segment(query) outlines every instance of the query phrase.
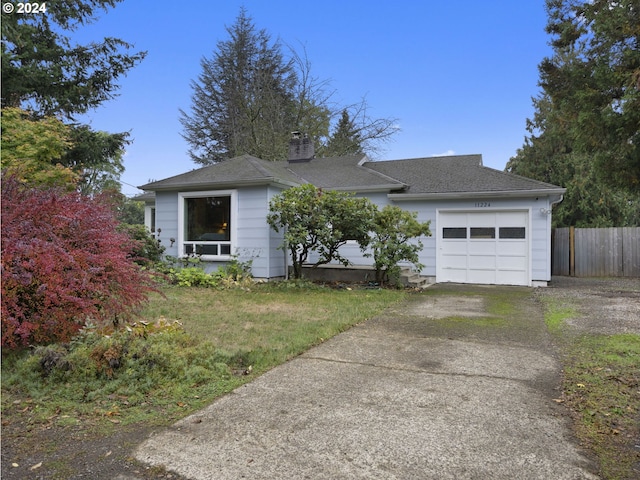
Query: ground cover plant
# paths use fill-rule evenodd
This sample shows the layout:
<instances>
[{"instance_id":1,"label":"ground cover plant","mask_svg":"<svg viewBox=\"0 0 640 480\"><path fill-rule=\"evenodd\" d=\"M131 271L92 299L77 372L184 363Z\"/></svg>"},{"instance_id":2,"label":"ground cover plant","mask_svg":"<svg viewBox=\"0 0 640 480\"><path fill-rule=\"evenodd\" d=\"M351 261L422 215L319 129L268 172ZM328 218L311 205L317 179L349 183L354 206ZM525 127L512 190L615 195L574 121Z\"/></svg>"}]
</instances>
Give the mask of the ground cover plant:
<instances>
[{"instance_id":1,"label":"ground cover plant","mask_svg":"<svg viewBox=\"0 0 640 480\"><path fill-rule=\"evenodd\" d=\"M42 439L53 432L65 431L64 438L85 440L89 431L98 441L116 437L118 432L144 429L156 425L165 425L200 408L252 378L342 331L378 313L387 306L403 298L405 294L401 291L377 289L337 289L299 282L285 282L278 284L262 284L224 289L165 286L160 293L152 294L149 304L137 322L115 332L89 326L70 342L14 352L3 352L2 387L3 447L9 445L15 458L35 458L28 467L45 458L38 472L49 478L69 478L77 465L87 460L62 454L56 462L45 460L56 456L64 442L50 443ZM75 455L92 455L79 449ZM93 461L106 462L101 456Z\"/></svg>"},{"instance_id":2,"label":"ground cover plant","mask_svg":"<svg viewBox=\"0 0 640 480\"><path fill-rule=\"evenodd\" d=\"M567 328L565 321L577 315L575 308L546 298L546 309L545 320L550 331L556 338L560 346L564 368L563 393L562 401L573 413L576 433L581 442L595 454L600 465L602 478L606 480L629 480L637 477L640 461L637 445L640 434L640 393L638 389L640 382L640 334L616 334L576 333Z\"/></svg>"}]
</instances>

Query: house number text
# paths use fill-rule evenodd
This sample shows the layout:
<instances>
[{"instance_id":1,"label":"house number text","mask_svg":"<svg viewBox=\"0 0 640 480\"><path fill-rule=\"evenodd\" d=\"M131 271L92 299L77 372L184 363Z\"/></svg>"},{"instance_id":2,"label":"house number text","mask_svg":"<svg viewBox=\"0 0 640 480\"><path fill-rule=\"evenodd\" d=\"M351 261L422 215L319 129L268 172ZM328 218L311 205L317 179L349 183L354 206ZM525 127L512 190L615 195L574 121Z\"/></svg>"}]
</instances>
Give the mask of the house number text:
<instances>
[{"instance_id":1,"label":"house number text","mask_svg":"<svg viewBox=\"0 0 640 480\"><path fill-rule=\"evenodd\" d=\"M476 207L489 207L491 206L490 202L477 202L473 205Z\"/></svg>"}]
</instances>

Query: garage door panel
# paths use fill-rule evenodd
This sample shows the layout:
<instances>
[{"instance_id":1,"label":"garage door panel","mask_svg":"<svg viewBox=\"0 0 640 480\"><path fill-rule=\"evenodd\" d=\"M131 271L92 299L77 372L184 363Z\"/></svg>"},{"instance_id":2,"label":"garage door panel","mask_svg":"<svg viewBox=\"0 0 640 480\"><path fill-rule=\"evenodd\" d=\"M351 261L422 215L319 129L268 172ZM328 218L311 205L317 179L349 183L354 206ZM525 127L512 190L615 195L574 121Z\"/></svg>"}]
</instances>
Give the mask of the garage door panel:
<instances>
[{"instance_id":1,"label":"garage door panel","mask_svg":"<svg viewBox=\"0 0 640 480\"><path fill-rule=\"evenodd\" d=\"M468 272L467 279L468 279L466 283L487 284L496 284L496 278L495 269L487 270L469 269Z\"/></svg>"},{"instance_id":2,"label":"garage door panel","mask_svg":"<svg viewBox=\"0 0 640 480\"><path fill-rule=\"evenodd\" d=\"M514 212L503 211L498 213L496 220L496 226L509 226L518 227L526 225L527 212L518 211Z\"/></svg>"},{"instance_id":3,"label":"garage door panel","mask_svg":"<svg viewBox=\"0 0 640 480\"><path fill-rule=\"evenodd\" d=\"M456 269L461 269L465 270L468 268L467 259L467 255L447 255L446 257L445 268Z\"/></svg>"},{"instance_id":4,"label":"garage door panel","mask_svg":"<svg viewBox=\"0 0 640 480\"><path fill-rule=\"evenodd\" d=\"M496 259L496 268L500 270L515 270L525 272L527 268L527 259L523 257L517 256L497 256Z\"/></svg>"},{"instance_id":5,"label":"garage door panel","mask_svg":"<svg viewBox=\"0 0 640 480\"><path fill-rule=\"evenodd\" d=\"M527 256L527 242L510 242L500 241L502 242L497 242L496 246L499 246L499 250L496 252L500 255L517 256Z\"/></svg>"},{"instance_id":6,"label":"garage door panel","mask_svg":"<svg viewBox=\"0 0 640 480\"><path fill-rule=\"evenodd\" d=\"M452 269L446 268L446 274L447 282L460 283L467 283L467 269Z\"/></svg>"},{"instance_id":7,"label":"garage door panel","mask_svg":"<svg viewBox=\"0 0 640 480\"><path fill-rule=\"evenodd\" d=\"M491 256L485 255L478 255L469 260L470 268L475 269L496 269L496 256L492 255Z\"/></svg>"},{"instance_id":8,"label":"garage door panel","mask_svg":"<svg viewBox=\"0 0 640 480\"><path fill-rule=\"evenodd\" d=\"M496 255L496 242L494 241L486 242L470 241L468 245L467 250L470 255Z\"/></svg>"},{"instance_id":9,"label":"garage door panel","mask_svg":"<svg viewBox=\"0 0 640 480\"><path fill-rule=\"evenodd\" d=\"M518 271L513 271L501 270L500 275L496 284L501 285L523 285L522 280L522 272Z\"/></svg>"},{"instance_id":10,"label":"garage door panel","mask_svg":"<svg viewBox=\"0 0 640 480\"><path fill-rule=\"evenodd\" d=\"M488 212L466 211L464 212L440 212L438 220L439 237L437 281L468 283L491 284L530 285L530 251L527 211L492 211Z\"/></svg>"}]
</instances>

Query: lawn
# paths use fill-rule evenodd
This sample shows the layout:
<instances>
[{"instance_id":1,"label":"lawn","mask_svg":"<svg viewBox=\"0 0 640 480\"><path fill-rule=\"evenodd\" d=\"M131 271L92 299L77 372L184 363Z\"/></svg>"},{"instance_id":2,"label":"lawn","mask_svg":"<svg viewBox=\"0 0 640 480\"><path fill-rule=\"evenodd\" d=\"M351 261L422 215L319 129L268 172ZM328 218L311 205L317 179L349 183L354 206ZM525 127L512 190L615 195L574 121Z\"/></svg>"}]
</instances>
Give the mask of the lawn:
<instances>
[{"instance_id":1,"label":"lawn","mask_svg":"<svg viewBox=\"0 0 640 480\"><path fill-rule=\"evenodd\" d=\"M199 408L269 369L288 360L344 330L379 313L386 307L405 297L402 291L376 289L336 289L292 282L276 284L257 284L248 289L220 289L168 287L153 296L136 325L119 333L104 335L92 330L68 345L2 355L2 416L8 422L17 414L24 422L77 425L89 418L93 421L124 424L140 422L163 424Z\"/></svg>"}]
</instances>

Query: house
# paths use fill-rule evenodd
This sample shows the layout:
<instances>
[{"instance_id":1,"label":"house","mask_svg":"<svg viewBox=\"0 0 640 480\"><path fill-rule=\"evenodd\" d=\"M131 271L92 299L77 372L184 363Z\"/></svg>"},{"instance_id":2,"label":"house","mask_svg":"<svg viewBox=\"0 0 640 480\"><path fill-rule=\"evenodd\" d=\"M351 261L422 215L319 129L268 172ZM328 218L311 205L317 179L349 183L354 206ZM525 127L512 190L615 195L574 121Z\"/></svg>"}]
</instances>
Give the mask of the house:
<instances>
[{"instance_id":1,"label":"house","mask_svg":"<svg viewBox=\"0 0 640 480\"><path fill-rule=\"evenodd\" d=\"M147 224L154 229L167 254L179 257L198 252L212 270L235 256L244 261L252 260L253 277L267 279L284 277L288 261L281 247L283 237L270 228L266 221L271 198L287 188L306 183L326 189L354 192L358 196L366 196L380 207L390 204L418 213L418 221L431 221L431 237L421 239L424 245L419 260L426 266L419 274L433 282L543 286L551 279L551 213L553 205L561 201L566 189L482 166L482 155L432 157L386 161L371 161L364 155L329 158L313 158L313 145L299 137L292 140L287 161L270 162L246 155L141 186L144 191L155 193L155 199L147 197ZM372 260L364 256L357 245L346 244L341 251L355 265L372 265Z\"/></svg>"}]
</instances>

